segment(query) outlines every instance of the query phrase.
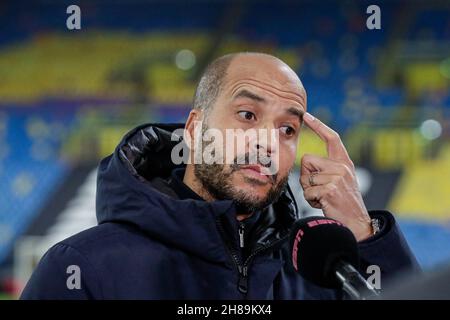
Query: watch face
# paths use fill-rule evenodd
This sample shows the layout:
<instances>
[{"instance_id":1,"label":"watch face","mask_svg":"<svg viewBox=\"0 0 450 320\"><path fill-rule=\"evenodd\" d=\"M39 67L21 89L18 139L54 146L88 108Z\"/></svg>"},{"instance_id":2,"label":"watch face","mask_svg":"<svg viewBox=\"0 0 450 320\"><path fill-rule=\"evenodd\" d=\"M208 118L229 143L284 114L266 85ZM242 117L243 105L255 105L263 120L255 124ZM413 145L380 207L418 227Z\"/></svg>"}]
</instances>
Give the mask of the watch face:
<instances>
[{"instance_id":1,"label":"watch face","mask_svg":"<svg viewBox=\"0 0 450 320\"><path fill-rule=\"evenodd\" d=\"M374 235L380 231L380 223L379 219L373 218L375 219L371 219L371 221L373 232Z\"/></svg>"}]
</instances>

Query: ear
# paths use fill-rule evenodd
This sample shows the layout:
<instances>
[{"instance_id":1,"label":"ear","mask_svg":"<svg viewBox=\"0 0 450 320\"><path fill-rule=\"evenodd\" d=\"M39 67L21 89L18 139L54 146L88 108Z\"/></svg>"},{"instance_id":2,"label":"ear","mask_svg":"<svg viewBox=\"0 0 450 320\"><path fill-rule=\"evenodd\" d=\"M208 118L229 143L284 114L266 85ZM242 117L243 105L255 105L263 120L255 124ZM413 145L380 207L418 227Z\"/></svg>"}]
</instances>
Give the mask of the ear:
<instances>
[{"instance_id":1,"label":"ear","mask_svg":"<svg viewBox=\"0 0 450 320\"><path fill-rule=\"evenodd\" d=\"M195 139L195 132L196 122L204 120L203 119L203 111L198 109L192 109L189 114L188 118L185 125L185 129L184 133L183 138L187 146L192 150L194 145Z\"/></svg>"}]
</instances>

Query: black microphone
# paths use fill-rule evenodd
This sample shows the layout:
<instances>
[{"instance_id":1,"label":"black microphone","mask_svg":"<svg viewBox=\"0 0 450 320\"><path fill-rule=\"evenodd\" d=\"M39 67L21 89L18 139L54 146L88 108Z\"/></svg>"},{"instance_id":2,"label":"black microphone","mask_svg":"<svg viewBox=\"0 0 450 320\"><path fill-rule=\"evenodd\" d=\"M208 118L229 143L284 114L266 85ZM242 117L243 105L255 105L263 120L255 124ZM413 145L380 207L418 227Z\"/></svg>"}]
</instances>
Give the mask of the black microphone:
<instances>
[{"instance_id":1,"label":"black microphone","mask_svg":"<svg viewBox=\"0 0 450 320\"><path fill-rule=\"evenodd\" d=\"M292 250L291 258L294 269L305 279L323 287L335 289L342 289L348 294L351 299L360 300L379 295L365 279L364 279L356 269L359 265L359 255L357 241L351 231L338 221L329 218L316 216L301 219L296 222L291 230L290 243Z\"/></svg>"}]
</instances>

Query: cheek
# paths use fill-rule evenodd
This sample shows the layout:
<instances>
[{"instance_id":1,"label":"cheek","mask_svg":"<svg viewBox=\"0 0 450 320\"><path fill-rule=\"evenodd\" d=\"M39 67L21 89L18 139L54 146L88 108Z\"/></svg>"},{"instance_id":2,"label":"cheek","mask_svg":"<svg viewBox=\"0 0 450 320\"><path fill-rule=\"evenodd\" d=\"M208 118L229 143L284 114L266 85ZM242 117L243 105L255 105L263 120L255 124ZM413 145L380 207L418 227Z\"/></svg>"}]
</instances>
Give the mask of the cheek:
<instances>
[{"instance_id":1,"label":"cheek","mask_svg":"<svg viewBox=\"0 0 450 320\"><path fill-rule=\"evenodd\" d=\"M283 176L294 166L296 155L296 150L297 150L296 146L293 146L289 145L287 146L282 146L280 149L279 157L278 161L279 165L279 172L281 176Z\"/></svg>"}]
</instances>

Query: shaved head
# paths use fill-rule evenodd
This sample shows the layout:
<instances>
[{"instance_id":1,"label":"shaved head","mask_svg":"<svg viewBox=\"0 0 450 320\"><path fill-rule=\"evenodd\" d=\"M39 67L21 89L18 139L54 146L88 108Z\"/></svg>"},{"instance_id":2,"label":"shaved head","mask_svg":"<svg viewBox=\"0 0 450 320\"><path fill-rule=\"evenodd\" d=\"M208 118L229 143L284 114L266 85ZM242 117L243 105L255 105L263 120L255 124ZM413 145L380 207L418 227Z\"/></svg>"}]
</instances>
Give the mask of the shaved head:
<instances>
[{"instance_id":1,"label":"shaved head","mask_svg":"<svg viewBox=\"0 0 450 320\"><path fill-rule=\"evenodd\" d=\"M229 54L218 58L208 65L201 77L195 92L193 106L194 109L200 109L206 111L213 105L219 93L221 87L225 78L226 73L229 66L231 62L238 54Z\"/></svg>"},{"instance_id":2,"label":"shaved head","mask_svg":"<svg viewBox=\"0 0 450 320\"><path fill-rule=\"evenodd\" d=\"M241 52L224 55L218 58L209 64L203 73L201 77L195 92L193 104L193 108L202 110L208 113L218 97L224 83L230 67L234 61L244 60L243 63L247 60L253 60L255 59L273 62L282 65L292 73L291 76L296 79L293 81L298 81L299 85L302 89L304 91L302 83L294 71L292 71L288 65L278 58L268 54L255 52Z\"/></svg>"}]
</instances>

